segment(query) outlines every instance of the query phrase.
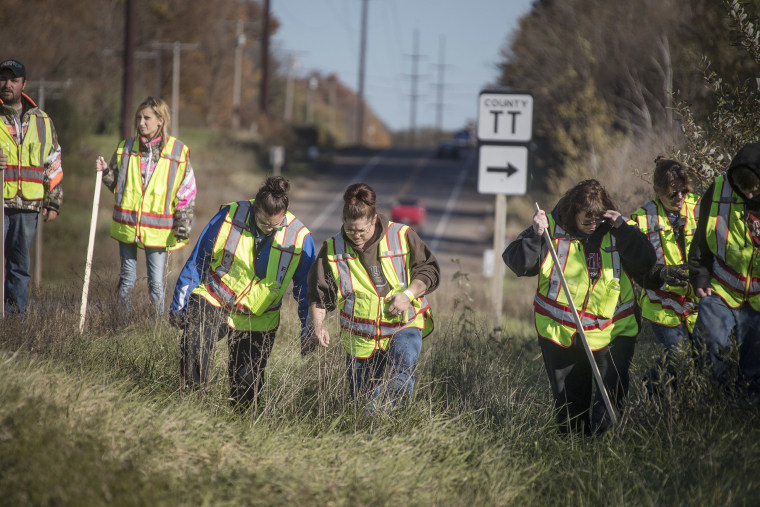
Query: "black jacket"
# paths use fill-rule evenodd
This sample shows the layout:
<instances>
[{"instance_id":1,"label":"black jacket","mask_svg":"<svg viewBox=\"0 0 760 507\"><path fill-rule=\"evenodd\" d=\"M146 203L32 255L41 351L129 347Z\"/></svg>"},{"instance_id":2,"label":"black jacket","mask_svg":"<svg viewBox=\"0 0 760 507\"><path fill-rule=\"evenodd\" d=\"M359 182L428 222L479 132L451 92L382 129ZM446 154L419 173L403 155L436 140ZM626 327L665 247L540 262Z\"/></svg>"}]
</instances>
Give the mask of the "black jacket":
<instances>
[{"instance_id":1,"label":"black jacket","mask_svg":"<svg viewBox=\"0 0 760 507\"><path fill-rule=\"evenodd\" d=\"M712 205L715 184L713 182L700 200L698 223L688 256L690 281L693 287L705 289L710 287L712 274L713 254L708 245L706 238L706 229ZM745 213L752 213L756 216L760 216L760 199L747 200L744 194L733 183L733 172L738 167L747 167L760 177L760 143L749 143L739 150L733 159L726 173L726 178L732 189L745 203ZM743 247L754 248L753 243L749 241Z\"/></svg>"},{"instance_id":2,"label":"black jacket","mask_svg":"<svg viewBox=\"0 0 760 507\"><path fill-rule=\"evenodd\" d=\"M635 225L625 224L617 228L606 222L602 223L591 235L585 238L577 236L578 232L574 225L566 225L560 215L558 202L551 214L555 221L563 227L567 233L576 236L583 246L586 253L598 251L603 237L606 233L611 233L615 239L620 256L623 269L628 276L641 284L644 278L656 262L656 255L652 246L645 235ZM549 247L544 236L537 235L531 226L521 233L518 237L508 245L502 255L504 262L517 276L534 276L539 274L541 260L549 253Z\"/></svg>"}]
</instances>

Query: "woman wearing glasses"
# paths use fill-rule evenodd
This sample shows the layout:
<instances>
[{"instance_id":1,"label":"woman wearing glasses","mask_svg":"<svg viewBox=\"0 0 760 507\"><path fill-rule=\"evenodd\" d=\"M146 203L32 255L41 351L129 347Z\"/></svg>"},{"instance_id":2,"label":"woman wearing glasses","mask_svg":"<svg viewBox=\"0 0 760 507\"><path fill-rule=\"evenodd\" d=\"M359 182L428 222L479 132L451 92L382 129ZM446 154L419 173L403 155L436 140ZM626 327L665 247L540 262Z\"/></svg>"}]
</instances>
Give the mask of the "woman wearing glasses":
<instances>
[{"instance_id":1,"label":"woman wearing glasses","mask_svg":"<svg viewBox=\"0 0 760 507\"><path fill-rule=\"evenodd\" d=\"M314 335L320 346L328 347L331 337L324 323L327 311L339 309L340 337L347 353L347 371L351 395L354 399L363 394L370 394L369 414L379 407L393 407L406 395L412 395L415 369L420 352L422 338L432 331L433 321L426 295L439 287L440 269L434 255L413 229L406 225L392 222L376 212L376 194L368 184L358 183L348 187L344 194L343 226L340 232L325 241L309 274L309 302ZM381 383L378 379L386 373L388 383Z\"/></svg>"},{"instance_id":2,"label":"woman wearing glasses","mask_svg":"<svg viewBox=\"0 0 760 507\"><path fill-rule=\"evenodd\" d=\"M263 374L279 324L282 299L291 281L301 323L302 344L308 330L307 277L315 256L315 249L311 234L301 221L288 211L288 196L289 184L284 177L268 177L252 200L235 202L223 206L207 225L178 278L170 313L170 322L183 330L182 341L181 374L188 387L203 384L209 380L214 344L229 333L229 373L231 398L239 408L245 409L256 403L262 386Z\"/></svg>"},{"instance_id":3,"label":"woman wearing glasses","mask_svg":"<svg viewBox=\"0 0 760 507\"><path fill-rule=\"evenodd\" d=\"M534 299L535 321L538 337L554 398L557 421L561 432L580 431L588 434L604 431L609 425L609 417L598 389L592 404L593 381L591 367L577 333L574 319L547 243L547 231L557 255L572 298L582 320L586 337L611 400L619 410L629 385L628 373L639 328L638 312L631 279L641 277L648 273L655 261L654 253L647 239L632 222L622 216L598 180L590 179L579 183L568 191L548 215L540 209L533 217L533 224L508 245L502 256L504 261L517 276L538 276L538 288Z\"/></svg>"},{"instance_id":4,"label":"woman wearing glasses","mask_svg":"<svg viewBox=\"0 0 760 507\"><path fill-rule=\"evenodd\" d=\"M650 322L654 337L665 349L665 365L672 376L676 351L680 344L688 343L696 321L698 300L688 280L687 260L689 249L697 227L699 197L692 192L686 171L679 162L660 156L655 161L655 170L653 176L653 186L655 198L634 212L632 218L647 236L655 251L657 259L656 264L643 280L640 301L642 317ZM647 373L645 384L650 391L656 391L659 382L659 367L655 367Z\"/></svg>"}]
</instances>

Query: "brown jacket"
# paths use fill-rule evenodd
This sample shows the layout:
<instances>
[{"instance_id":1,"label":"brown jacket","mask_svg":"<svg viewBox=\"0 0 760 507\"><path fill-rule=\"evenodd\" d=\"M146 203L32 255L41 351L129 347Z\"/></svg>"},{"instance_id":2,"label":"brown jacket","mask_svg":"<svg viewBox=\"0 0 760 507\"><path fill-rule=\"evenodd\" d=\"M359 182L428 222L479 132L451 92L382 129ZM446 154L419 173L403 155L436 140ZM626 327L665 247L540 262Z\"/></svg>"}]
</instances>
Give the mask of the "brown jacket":
<instances>
[{"instance_id":1,"label":"brown jacket","mask_svg":"<svg viewBox=\"0 0 760 507\"><path fill-rule=\"evenodd\" d=\"M308 299L310 304L316 303L318 307L331 311L336 308L337 294L337 285L328 262L326 243L323 243L316 260L309 271L308 284ZM440 268L434 255L413 229L409 228L406 236L410 251L411 259L410 271L412 280L416 279L424 282L427 288L426 294L433 292L438 286L440 282ZM359 260L370 275L380 296L388 295L389 287L382 272L378 252L378 243L387 230L388 219L379 214L374 236L363 250L353 248ZM346 241L352 246L353 244L341 227L341 233Z\"/></svg>"}]
</instances>

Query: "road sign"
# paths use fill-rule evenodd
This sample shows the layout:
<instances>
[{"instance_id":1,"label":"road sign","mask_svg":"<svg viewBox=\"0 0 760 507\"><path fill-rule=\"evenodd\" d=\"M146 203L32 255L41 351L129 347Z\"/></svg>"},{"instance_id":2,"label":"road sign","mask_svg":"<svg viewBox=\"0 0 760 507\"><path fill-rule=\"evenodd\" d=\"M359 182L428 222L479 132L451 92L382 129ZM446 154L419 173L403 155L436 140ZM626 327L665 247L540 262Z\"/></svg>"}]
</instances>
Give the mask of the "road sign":
<instances>
[{"instance_id":1,"label":"road sign","mask_svg":"<svg viewBox=\"0 0 760 507\"><path fill-rule=\"evenodd\" d=\"M478 193L489 194L523 195L527 192L528 148L524 146L483 145L479 146L479 168Z\"/></svg>"},{"instance_id":2,"label":"road sign","mask_svg":"<svg viewBox=\"0 0 760 507\"><path fill-rule=\"evenodd\" d=\"M505 93L484 91L479 94L478 141L527 143L531 141L532 135L533 96L526 93Z\"/></svg>"}]
</instances>

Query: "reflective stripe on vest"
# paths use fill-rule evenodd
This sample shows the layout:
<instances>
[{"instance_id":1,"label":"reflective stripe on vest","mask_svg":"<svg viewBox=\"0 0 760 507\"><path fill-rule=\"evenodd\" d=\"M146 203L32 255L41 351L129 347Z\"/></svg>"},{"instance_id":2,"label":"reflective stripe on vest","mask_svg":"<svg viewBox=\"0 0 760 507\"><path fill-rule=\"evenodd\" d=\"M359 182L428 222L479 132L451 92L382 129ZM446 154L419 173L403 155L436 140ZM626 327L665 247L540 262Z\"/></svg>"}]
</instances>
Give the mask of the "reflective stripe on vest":
<instances>
[{"instance_id":1,"label":"reflective stripe on vest","mask_svg":"<svg viewBox=\"0 0 760 507\"><path fill-rule=\"evenodd\" d=\"M131 138L122 142L117 150L117 162L119 166L119 173L115 191L115 201L111 234L115 239L127 243L138 242L139 246L178 248L184 246L188 241L178 242L173 234L176 195L186 172L188 151L187 147L175 138L169 137L147 185L143 189L140 163L139 140Z\"/></svg>"},{"instance_id":2,"label":"reflective stripe on vest","mask_svg":"<svg viewBox=\"0 0 760 507\"><path fill-rule=\"evenodd\" d=\"M228 319L228 324L235 329L260 331L276 329L279 324L279 314L282 298L299 265L305 239L310 233L302 222L288 211L285 217L286 225L273 233L265 278L257 278L255 271L255 237L248 224L253 201L241 201L229 204L230 208L214 242L213 256L205 282L193 291L210 301L220 303L232 311Z\"/></svg>"},{"instance_id":3,"label":"reflective stripe on vest","mask_svg":"<svg viewBox=\"0 0 760 507\"><path fill-rule=\"evenodd\" d=\"M756 311L760 311L760 268L756 260L757 250L754 246L743 218L746 208L744 201L734 193L724 174L715 178L713 198L707 225L705 229L707 243L713 254L712 276L711 289L723 298L730 307L737 308L747 300Z\"/></svg>"},{"instance_id":4,"label":"reflective stripe on vest","mask_svg":"<svg viewBox=\"0 0 760 507\"><path fill-rule=\"evenodd\" d=\"M44 196L45 163L52 148L52 122L47 114L39 110L36 112L28 115L28 128L20 146L17 145L15 140L8 130L4 122L0 120L0 146L8 158L8 166L4 172L3 199L11 199L20 192L24 200L41 200Z\"/></svg>"},{"instance_id":5,"label":"reflective stripe on vest","mask_svg":"<svg viewBox=\"0 0 760 507\"><path fill-rule=\"evenodd\" d=\"M657 259L656 263L662 265L680 265L686 263L686 254L689 250L696 230L699 198L690 192L684 199L685 212L684 239L684 253L680 250L673 231L673 227L662 204L658 199L647 203L633 213L632 219L636 221L640 230L645 234L652 245ZM657 289L646 289L641 292L640 303L643 318L670 327L675 327L685 322L691 331L695 325L698 300L691 286L681 287L664 285Z\"/></svg>"},{"instance_id":6,"label":"reflective stripe on vest","mask_svg":"<svg viewBox=\"0 0 760 507\"><path fill-rule=\"evenodd\" d=\"M585 251L580 241L565 232L549 214L549 230L558 258L557 265L548 253L541 261L538 290L534 299L535 319L536 328L540 336L551 340L562 346L570 346L577 326L562 286L558 267L561 267L577 310L590 347L596 350L608 345L615 336L622 335L633 336L639 331L635 316L635 299L632 285L628 276L623 270L615 239L610 233L604 234L600 247L601 266L599 277L593 282L589 276Z\"/></svg>"},{"instance_id":7,"label":"reflective stripe on vest","mask_svg":"<svg viewBox=\"0 0 760 507\"><path fill-rule=\"evenodd\" d=\"M421 328L424 337L432 331L432 317L426 296L414 299L404 315L390 317L385 315L385 308L387 299L405 290L408 286L410 274L407 266L410 261L408 246L405 239L408 226L399 223L389 222L386 232L378 245L381 268L390 288L389 294L382 298L378 295L369 275L364 267L354 254L352 247L344 240L342 234L338 233L327 241L328 255L333 275L338 285L339 291L340 325L346 332L342 337L347 351L357 357L370 357L378 347L383 350L387 350L390 339L400 331L407 328ZM363 304L361 309L357 307L357 298L361 298Z\"/></svg>"}]
</instances>

